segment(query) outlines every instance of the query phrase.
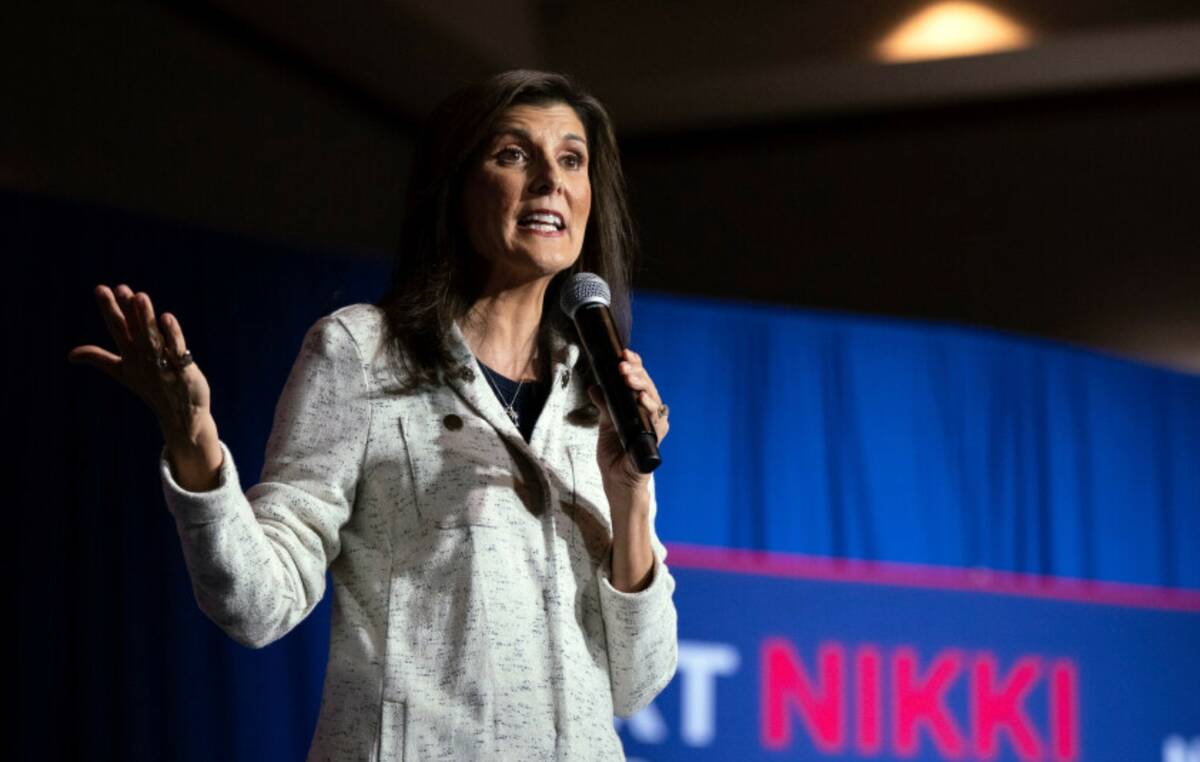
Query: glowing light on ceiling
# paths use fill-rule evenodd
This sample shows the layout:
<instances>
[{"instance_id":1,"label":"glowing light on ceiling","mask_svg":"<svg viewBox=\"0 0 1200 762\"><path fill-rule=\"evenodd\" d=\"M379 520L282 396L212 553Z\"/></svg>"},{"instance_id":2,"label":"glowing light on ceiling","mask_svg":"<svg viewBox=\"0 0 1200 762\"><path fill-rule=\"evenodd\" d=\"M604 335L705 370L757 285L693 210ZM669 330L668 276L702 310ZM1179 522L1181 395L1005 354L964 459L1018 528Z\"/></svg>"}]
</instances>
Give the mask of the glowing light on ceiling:
<instances>
[{"instance_id":1,"label":"glowing light on ceiling","mask_svg":"<svg viewBox=\"0 0 1200 762\"><path fill-rule=\"evenodd\" d=\"M948 0L930 4L899 25L876 48L876 57L882 61L891 63L985 54L1017 49L1030 45L1033 35L1027 28L996 10L982 3L959 0Z\"/></svg>"}]
</instances>

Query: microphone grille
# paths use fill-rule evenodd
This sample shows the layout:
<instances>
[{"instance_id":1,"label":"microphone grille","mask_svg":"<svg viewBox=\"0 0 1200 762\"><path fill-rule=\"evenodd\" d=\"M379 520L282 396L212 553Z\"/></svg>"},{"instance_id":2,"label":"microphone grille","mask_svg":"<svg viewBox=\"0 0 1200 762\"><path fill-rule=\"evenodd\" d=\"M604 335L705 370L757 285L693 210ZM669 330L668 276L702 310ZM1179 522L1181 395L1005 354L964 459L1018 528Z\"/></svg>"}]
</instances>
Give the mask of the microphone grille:
<instances>
[{"instance_id":1,"label":"microphone grille","mask_svg":"<svg viewBox=\"0 0 1200 762\"><path fill-rule=\"evenodd\" d=\"M563 284L560 294L560 305L562 309L572 320L576 311L585 304L594 303L610 306L611 300L611 293L608 284L599 276L592 273L583 272L574 274Z\"/></svg>"}]
</instances>

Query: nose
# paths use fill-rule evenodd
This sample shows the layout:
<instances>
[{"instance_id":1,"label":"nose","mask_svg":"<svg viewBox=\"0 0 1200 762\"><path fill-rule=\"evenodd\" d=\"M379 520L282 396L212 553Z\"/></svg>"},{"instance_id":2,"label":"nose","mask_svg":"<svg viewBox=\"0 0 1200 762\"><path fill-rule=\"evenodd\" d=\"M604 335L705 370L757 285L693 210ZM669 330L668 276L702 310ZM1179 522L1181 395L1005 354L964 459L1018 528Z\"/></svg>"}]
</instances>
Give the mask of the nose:
<instances>
[{"instance_id":1,"label":"nose","mask_svg":"<svg viewBox=\"0 0 1200 762\"><path fill-rule=\"evenodd\" d=\"M552 161L543 159L537 162L530 183L530 192L535 195L546 195L551 194L558 190L562 185L559 167Z\"/></svg>"}]
</instances>

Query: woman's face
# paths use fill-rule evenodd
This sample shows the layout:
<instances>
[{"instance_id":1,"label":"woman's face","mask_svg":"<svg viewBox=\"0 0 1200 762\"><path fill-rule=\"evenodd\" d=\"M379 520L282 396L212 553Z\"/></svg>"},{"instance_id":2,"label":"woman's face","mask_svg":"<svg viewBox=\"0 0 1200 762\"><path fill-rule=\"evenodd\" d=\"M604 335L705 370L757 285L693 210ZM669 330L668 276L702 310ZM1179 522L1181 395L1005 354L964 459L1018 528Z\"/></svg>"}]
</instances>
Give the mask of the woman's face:
<instances>
[{"instance_id":1,"label":"woman's face","mask_svg":"<svg viewBox=\"0 0 1200 762\"><path fill-rule=\"evenodd\" d=\"M521 282L551 276L571 266L581 253L591 202L591 187L588 173L589 155L585 129L573 108L561 102L547 105L516 105L503 113L490 137L486 139L480 158L466 179L462 202L467 233L473 249L491 265L491 281Z\"/></svg>"}]
</instances>

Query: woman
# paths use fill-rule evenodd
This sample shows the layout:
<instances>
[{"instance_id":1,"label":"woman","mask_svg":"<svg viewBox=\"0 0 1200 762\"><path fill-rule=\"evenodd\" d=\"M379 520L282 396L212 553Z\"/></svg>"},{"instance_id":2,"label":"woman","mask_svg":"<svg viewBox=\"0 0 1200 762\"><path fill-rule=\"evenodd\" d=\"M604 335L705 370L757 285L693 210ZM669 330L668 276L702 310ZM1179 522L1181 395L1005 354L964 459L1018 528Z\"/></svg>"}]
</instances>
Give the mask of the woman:
<instances>
[{"instance_id":1,"label":"woman","mask_svg":"<svg viewBox=\"0 0 1200 762\"><path fill-rule=\"evenodd\" d=\"M156 412L166 438L160 465L166 502L176 521L198 602L207 615L240 642L257 648L284 636L322 597L327 566L334 582L331 646L321 711L309 759L622 759L611 715L628 716L647 704L673 676L676 664L676 615L664 549L654 533L654 483L626 458L566 320L556 306L558 286L574 271L598 272L612 286L614 311L628 337L628 275L633 239L612 125L603 107L564 76L515 70L455 93L435 111L418 148L392 285L380 303L344 306L310 328L276 411L261 481L243 494L231 454L216 433L205 378L191 359L179 323L168 313L157 319L147 294L98 286L95 295L122 355L77 346L70 359L92 363L134 389ZM667 432L666 408L639 357L628 349L621 371L663 438Z\"/></svg>"}]
</instances>

